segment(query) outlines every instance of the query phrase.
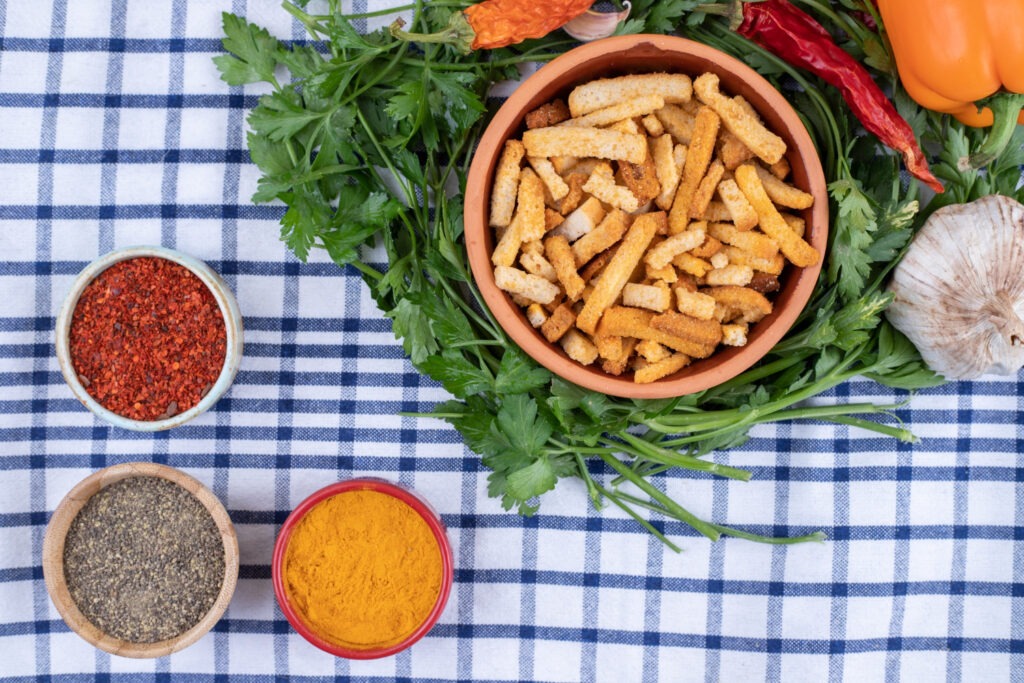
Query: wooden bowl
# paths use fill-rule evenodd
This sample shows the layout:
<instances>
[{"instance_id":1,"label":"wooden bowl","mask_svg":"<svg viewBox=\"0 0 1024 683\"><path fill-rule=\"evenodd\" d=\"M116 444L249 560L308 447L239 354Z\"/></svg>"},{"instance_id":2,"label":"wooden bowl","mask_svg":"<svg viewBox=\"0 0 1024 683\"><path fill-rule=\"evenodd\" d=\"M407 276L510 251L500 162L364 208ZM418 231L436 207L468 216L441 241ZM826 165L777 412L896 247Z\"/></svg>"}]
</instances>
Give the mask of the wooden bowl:
<instances>
[{"instance_id":1,"label":"wooden bowl","mask_svg":"<svg viewBox=\"0 0 1024 683\"><path fill-rule=\"evenodd\" d=\"M511 339L536 361L560 377L589 389L621 397L650 399L687 395L718 385L750 368L785 335L809 300L821 269L821 263L804 269L789 264L780 281L782 286L774 300L774 312L750 328L747 346L719 349L715 354L655 383L635 384L631 375L613 376L594 366L583 366L570 359L558 345L550 344L527 320L523 311L496 285L490 258L495 241L488 225L489 202L495 169L506 139L521 136L526 113L558 97L565 98L574 86L594 79L632 73L661 71L690 74L713 72L720 77L723 92L744 97L757 110L769 128L787 142L786 157L792 168L791 182L814 196L814 207L803 212L807 240L825 257L829 218L826 181L815 146L795 110L771 84L744 63L711 47L678 37L653 35L630 35L599 40L574 49L550 62L521 84L498 111L482 137L470 168L465 195L465 231L467 250L473 276L488 307Z\"/></svg>"},{"instance_id":2,"label":"wooden bowl","mask_svg":"<svg viewBox=\"0 0 1024 683\"><path fill-rule=\"evenodd\" d=\"M75 279L57 318L55 328L55 344L58 363L65 380L74 395L81 403L98 417L113 425L129 430L148 432L165 430L187 423L213 406L231 385L239 368L243 353L243 321L236 298L222 278L204 262L181 252L158 246L136 246L110 252L88 265ZM117 263L139 257L163 258L188 269L205 284L217 302L225 323L226 345L224 365L211 390L194 407L165 419L146 421L132 419L118 414L106 408L90 395L80 380L71 360L70 335L72 319L79 299L86 287L105 270Z\"/></svg>"},{"instance_id":3,"label":"wooden bowl","mask_svg":"<svg viewBox=\"0 0 1024 683\"><path fill-rule=\"evenodd\" d=\"M199 481L174 468L154 463L137 462L117 465L97 471L77 484L63 499L54 512L47 527L43 543L42 562L45 583L51 599L66 624L76 633L92 645L111 654L134 658L152 658L164 656L180 650L194 643L211 629L222 616L230 601L236 586L239 563L238 543L234 527L224 507L215 495ZM168 480L179 485L196 497L212 516L222 538L225 555L225 575L220 592L213 606L193 627L173 638L152 643L134 643L107 635L87 620L75 603L66 584L63 559L66 535L73 520L92 496L102 489L123 479L138 476L151 476Z\"/></svg>"}]
</instances>

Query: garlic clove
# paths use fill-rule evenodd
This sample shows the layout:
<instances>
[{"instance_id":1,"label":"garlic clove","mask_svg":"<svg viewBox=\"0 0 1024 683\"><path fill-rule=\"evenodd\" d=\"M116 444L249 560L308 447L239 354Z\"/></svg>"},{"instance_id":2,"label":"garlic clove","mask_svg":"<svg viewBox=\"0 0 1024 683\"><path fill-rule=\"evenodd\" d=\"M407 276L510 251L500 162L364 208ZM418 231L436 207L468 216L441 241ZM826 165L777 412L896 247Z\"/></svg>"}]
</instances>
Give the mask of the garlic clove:
<instances>
[{"instance_id":1,"label":"garlic clove","mask_svg":"<svg viewBox=\"0 0 1024 683\"><path fill-rule=\"evenodd\" d=\"M601 12L590 9L566 23L562 28L572 37L582 42L587 42L607 37L613 34L619 24L628 18L631 8L631 3L626 0L623 4L624 9L619 12Z\"/></svg>"},{"instance_id":2,"label":"garlic clove","mask_svg":"<svg viewBox=\"0 0 1024 683\"><path fill-rule=\"evenodd\" d=\"M915 237L905 256L894 272L890 288L895 297L886 314L891 323L913 342L931 369L949 379L970 379L989 374L1014 374L1024 366L1024 205L1006 196L991 195L968 204L947 206L935 212Z\"/></svg>"}]
</instances>

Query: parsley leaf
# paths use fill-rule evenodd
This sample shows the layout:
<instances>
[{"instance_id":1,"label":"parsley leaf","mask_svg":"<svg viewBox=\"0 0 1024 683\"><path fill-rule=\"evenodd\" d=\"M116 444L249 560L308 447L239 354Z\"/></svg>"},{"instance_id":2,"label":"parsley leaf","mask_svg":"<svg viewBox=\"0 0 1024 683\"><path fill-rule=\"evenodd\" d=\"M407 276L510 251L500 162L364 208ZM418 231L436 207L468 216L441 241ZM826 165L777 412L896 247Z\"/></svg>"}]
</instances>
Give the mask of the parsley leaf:
<instances>
[{"instance_id":1,"label":"parsley leaf","mask_svg":"<svg viewBox=\"0 0 1024 683\"><path fill-rule=\"evenodd\" d=\"M459 136L473 126L486 110L482 100L470 88L477 80L475 75L470 73L430 71L430 99L433 111L440 113L450 135Z\"/></svg>"},{"instance_id":2,"label":"parsley leaf","mask_svg":"<svg viewBox=\"0 0 1024 683\"><path fill-rule=\"evenodd\" d=\"M833 228L835 234L832 241L828 273L829 281L837 283L840 295L848 301L860 293L871 270L871 260L866 251L872 242L872 234L877 228L876 214L870 200L861 189L858 182L852 178L842 178L831 183L828 188L838 204L838 212Z\"/></svg>"},{"instance_id":3,"label":"parsley leaf","mask_svg":"<svg viewBox=\"0 0 1024 683\"><path fill-rule=\"evenodd\" d=\"M459 354L447 353L431 356L420 364L420 369L436 380L441 382L447 391L460 398L465 398L471 395L488 391L493 387L493 381L489 374L474 365Z\"/></svg>"},{"instance_id":4,"label":"parsley leaf","mask_svg":"<svg viewBox=\"0 0 1024 683\"><path fill-rule=\"evenodd\" d=\"M550 372L537 364L517 347L508 348L502 358L493 389L500 394L512 394L528 392L545 386L551 379Z\"/></svg>"},{"instance_id":5,"label":"parsley leaf","mask_svg":"<svg viewBox=\"0 0 1024 683\"><path fill-rule=\"evenodd\" d=\"M540 458L527 466L510 473L506 477L506 494L509 498L519 501L527 501L544 493L554 488L557 482L557 476L551 461L546 458ZM536 513L537 507L523 502L520 507L525 510L526 514Z\"/></svg>"},{"instance_id":6,"label":"parsley leaf","mask_svg":"<svg viewBox=\"0 0 1024 683\"><path fill-rule=\"evenodd\" d=\"M541 455L541 449L553 431L553 426L544 416L539 415L536 402L526 394L516 394L505 397L497 416L498 425L501 431L508 439L511 446L515 451L514 455L531 458Z\"/></svg>"},{"instance_id":7,"label":"parsley leaf","mask_svg":"<svg viewBox=\"0 0 1024 683\"><path fill-rule=\"evenodd\" d=\"M644 32L655 33L669 33L673 31L682 17L692 12L701 4L700 0L635 0L632 4L632 17L637 18L643 17L644 27Z\"/></svg>"},{"instance_id":8,"label":"parsley leaf","mask_svg":"<svg viewBox=\"0 0 1024 683\"><path fill-rule=\"evenodd\" d=\"M333 212L324 198L317 191L283 193L282 198L290 205L281 220L281 238L301 261L306 261L309 251L316 243L323 225L329 224Z\"/></svg>"},{"instance_id":9,"label":"parsley leaf","mask_svg":"<svg viewBox=\"0 0 1024 683\"><path fill-rule=\"evenodd\" d=\"M524 393L505 397L498 411L496 422L491 425L492 440L502 446L499 453L484 457L484 463L494 470L490 483L492 491L499 485L503 488L503 503L507 510L516 505L523 513L530 514L537 509L527 502L554 487L555 481L551 474L554 470L543 450L544 445L553 433L554 425L543 415L538 413L536 402Z\"/></svg>"},{"instance_id":10,"label":"parsley leaf","mask_svg":"<svg viewBox=\"0 0 1024 683\"><path fill-rule=\"evenodd\" d=\"M392 325L394 334L402 340L404 350L414 364L419 364L424 362L428 356L436 354L439 348L430 326L430 321L421 307L416 305L409 298L403 298L398 303L396 307L384 314L393 320Z\"/></svg>"},{"instance_id":11,"label":"parsley leaf","mask_svg":"<svg viewBox=\"0 0 1024 683\"><path fill-rule=\"evenodd\" d=\"M259 106L250 113L248 121L254 131L267 136L270 140L279 142L294 137L311 123L325 118L322 113L309 111L303 105L302 98L292 90L284 90L260 97Z\"/></svg>"},{"instance_id":12,"label":"parsley leaf","mask_svg":"<svg viewBox=\"0 0 1024 683\"><path fill-rule=\"evenodd\" d=\"M221 41L224 49L236 56L224 55L217 56L213 60L221 74L221 78L230 85L235 86L258 82L267 82L277 86L274 73L280 48L280 43L264 29L225 11L222 15L222 24L225 36Z\"/></svg>"}]
</instances>

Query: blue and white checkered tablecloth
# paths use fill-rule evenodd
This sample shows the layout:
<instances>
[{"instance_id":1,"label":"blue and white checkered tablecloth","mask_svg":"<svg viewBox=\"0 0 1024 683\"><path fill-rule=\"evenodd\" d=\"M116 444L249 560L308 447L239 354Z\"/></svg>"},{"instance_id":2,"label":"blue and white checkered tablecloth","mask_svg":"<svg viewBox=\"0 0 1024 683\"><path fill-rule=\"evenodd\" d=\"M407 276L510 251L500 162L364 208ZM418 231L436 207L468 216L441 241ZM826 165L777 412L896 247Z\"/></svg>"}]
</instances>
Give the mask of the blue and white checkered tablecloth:
<instances>
[{"instance_id":1,"label":"blue and white checkered tablecloth","mask_svg":"<svg viewBox=\"0 0 1024 683\"><path fill-rule=\"evenodd\" d=\"M531 520L506 513L486 493L486 472L447 424L398 416L399 411L428 410L446 394L413 371L354 271L341 271L321 257L300 264L276 238L281 207L251 205L257 174L246 153L243 121L259 90L224 87L210 59L220 51L220 11L233 10L285 37L304 34L275 3L232 0L0 0L0 677L8 680L269 680L276 674L305 678L335 674L361 681L729 681L1024 680L1024 470L1017 467L1024 444L1024 376L957 384L921 393L898 415L924 440L912 447L842 426L797 424L758 428L749 444L719 459L754 471L749 484L688 475L663 478L658 483L697 514L771 534L825 530L828 542L787 548L728 540L713 545L679 524L666 525L686 551L676 556L614 508L595 513L580 484L563 482ZM242 556L240 581L231 606L215 630L187 650L159 660L128 660L97 651L69 631L48 600L39 563L47 515L75 483L99 467L141 458L182 468L213 488L236 523ZM107 427L80 406L62 381L52 349L54 317L74 276L88 261L114 248L143 243L167 245L206 260L231 283L245 317L245 358L233 388L210 413L174 431L145 436ZM457 564L452 598L436 629L408 652L373 662L347 662L316 650L291 630L274 603L268 562L277 528L295 503L327 483L355 475L378 475L409 484L434 503L448 526ZM823 401L892 401L904 398L867 381L845 384Z\"/></svg>"}]
</instances>

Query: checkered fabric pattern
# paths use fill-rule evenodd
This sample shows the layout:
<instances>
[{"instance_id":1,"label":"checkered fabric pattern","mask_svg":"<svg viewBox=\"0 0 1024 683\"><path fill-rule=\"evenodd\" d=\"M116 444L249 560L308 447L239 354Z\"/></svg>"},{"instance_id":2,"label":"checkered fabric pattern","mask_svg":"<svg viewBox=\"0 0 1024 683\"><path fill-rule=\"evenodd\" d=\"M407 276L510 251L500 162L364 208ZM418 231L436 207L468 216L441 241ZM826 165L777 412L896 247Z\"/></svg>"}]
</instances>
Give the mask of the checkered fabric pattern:
<instances>
[{"instance_id":1,"label":"checkered fabric pattern","mask_svg":"<svg viewBox=\"0 0 1024 683\"><path fill-rule=\"evenodd\" d=\"M250 204L257 176L244 145L245 116L260 90L224 86L210 60L220 49L220 11L235 11L285 37L304 37L276 3L236 0L0 0L0 678L17 681L57 680L262 681L288 673L300 681L333 674L357 681L845 681L1024 680L1024 473L1017 465L1024 446L1024 376L960 383L921 393L897 415L923 439L914 447L849 428L805 423L758 428L749 444L719 459L754 471L749 484L680 474L656 483L701 516L766 533L827 532L828 542L787 548L727 540L713 545L678 523L664 525L685 550L674 555L614 508L595 513L580 485L564 481L531 520L506 513L486 495L486 472L445 423L399 416L400 411L428 410L446 394L411 368L357 276L318 257L300 264L276 239L281 207ZM95 650L68 630L49 601L39 564L47 517L71 486L99 467L146 459L182 468L210 486L226 505L237 527L241 554L240 581L230 608L212 633L181 653L155 660L127 660ZM233 387L211 412L172 432L146 436L108 427L78 405L63 382L52 350L54 319L74 275L94 257L131 244L163 244L209 262L234 288L245 318L245 358ZM456 562L453 595L437 627L410 651L376 662L347 662L316 650L292 631L274 602L268 564L277 528L300 499L331 481L371 474L408 484L434 503L448 527ZM853 381L820 401L896 401L904 398L867 381ZM378 10L383 3L361 1L345 9Z\"/></svg>"}]
</instances>

